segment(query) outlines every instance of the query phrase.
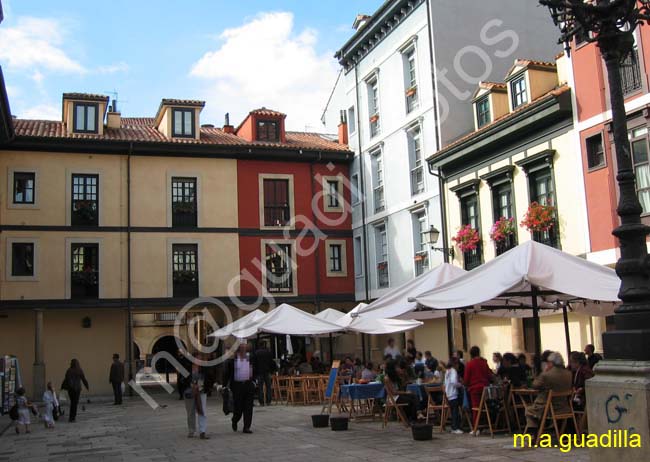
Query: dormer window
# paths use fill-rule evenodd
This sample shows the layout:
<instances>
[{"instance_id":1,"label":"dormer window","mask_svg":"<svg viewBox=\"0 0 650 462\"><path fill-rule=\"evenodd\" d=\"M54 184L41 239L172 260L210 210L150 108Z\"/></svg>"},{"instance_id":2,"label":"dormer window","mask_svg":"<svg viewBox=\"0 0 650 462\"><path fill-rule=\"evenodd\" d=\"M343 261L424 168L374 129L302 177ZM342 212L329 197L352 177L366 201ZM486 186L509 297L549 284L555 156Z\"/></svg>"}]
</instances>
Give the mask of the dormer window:
<instances>
[{"instance_id":1,"label":"dormer window","mask_svg":"<svg viewBox=\"0 0 650 462\"><path fill-rule=\"evenodd\" d=\"M476 101L476 107L477 127L480 128L490 123L491 121L491 116L490 109L489 98L487 95Z\"/></svg>"},{"instance_id":2,"label":"dormer window","mask_svg":"<svg viewBox=\"0 0 650 462\"><path fill-rule=\"evenodd\" d=\"M173 137L182 137L195 138L195 109L173 108L172 111L172 116L173 126L172 133Z\"/></svg>"},{"instance_id":3,"label":"dormer window","mask_svg":"<svg viewBox=\"0 0 650 462\"><path fill-rule=\"evenodd\" d=\"M74 102L73 123L73 133L98 133L98 105L95 103L90 103Z\"/></svg>"},{"instance_id":4,"label":"dormer window","mask_svg":"<svg viewBox=\"0 0 650 462\"><path fill-rule=\"evenodd\" d=\"M279 125L278 121L266 120L258 120L257 122L256 141L278 142L280 137L279 136Z\"/></svg>"},{"instance_id":5,"label":"dormer window","mask_svg":"<svg viewBox=\"0 0 650 462\"><path fill-rule=\"evenodd\" d=\"M512 107L514 109L527 103L528 102L526 82L525 74L522 75L514 79L510 82L511 89Z\"/></svg>"}]
</instances>

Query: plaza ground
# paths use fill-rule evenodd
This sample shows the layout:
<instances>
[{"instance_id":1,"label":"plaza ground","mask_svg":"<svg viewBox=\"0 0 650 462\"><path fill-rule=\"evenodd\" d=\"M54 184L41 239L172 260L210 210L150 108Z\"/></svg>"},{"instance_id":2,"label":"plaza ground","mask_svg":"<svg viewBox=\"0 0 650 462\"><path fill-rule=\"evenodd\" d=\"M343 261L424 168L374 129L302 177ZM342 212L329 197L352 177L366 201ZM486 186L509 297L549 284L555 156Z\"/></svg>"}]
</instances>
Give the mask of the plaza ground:
<instances>
[{"instance_id":1,"label":"plaza ground","mask_svg":"<svg viewBox=\"0 0 650 462\"><path fill-rule=\"evenodd\" d=\"M106 402L87 402L74 425L61 421L54 430L45 430L42 425L33 425L31 434L17 436L11 427L0 437L0 461L42 462L69 461L118 461L143 462L227 460L231 462L246 461L336 461L341 462L366 460L376 462L403 460L420 461L466 460L471 461L589 461L588 453L583 448L564 455L556 449L513 450L511 436L479 437L434 433L434 441L419 442L413 441L409 432L394 422L384 431L380 422L351 422L349 431L343 432L312 428L310 415L319 412L320 407L309 407L278 405L267 407L255 407L253 434L234 433L230 427L230 419L222 414L220 398L212 397L208 404L210 440L187 439L184 404L175 395L155 394L155 398L162 406L154 411L139 398L125 399L125 405L118 407ZM9 422L6 416L0 418L0 431L4 430Z\"/></svg>"}]
</instances>

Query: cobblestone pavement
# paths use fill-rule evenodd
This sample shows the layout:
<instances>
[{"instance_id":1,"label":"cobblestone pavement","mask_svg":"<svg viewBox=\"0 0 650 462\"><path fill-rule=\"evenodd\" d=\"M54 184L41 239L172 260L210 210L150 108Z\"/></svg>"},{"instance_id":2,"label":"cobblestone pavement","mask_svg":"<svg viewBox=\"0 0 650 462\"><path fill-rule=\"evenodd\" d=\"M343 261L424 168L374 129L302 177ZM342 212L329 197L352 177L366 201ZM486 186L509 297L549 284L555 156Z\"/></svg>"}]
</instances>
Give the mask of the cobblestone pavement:
<instances>
[{"instance_id":1,"label":"cobblestone pavement","mask_svg":"<svg viewBox=\"0 0 650 462\"><path fill-rule=\"evenodd\" d=\"M367 460L376 462L404 460L429 461L465 460L470 461L589 461L588 453L583 448L564 455L557 449L512 450L512 438L508 436L479 436L442 434L435 432L433 441L419 442L413 441L409 431L394 422L384 431L379 421L351 422L349 432L333 432L327 428L312 429L310 415L319 412L321 408L278 405L267 407L255 407L253 434L233 433L229 419L222 414L220 401L213 397L209 402L208 440L187 439L185 412L183 402L162 394L155 396L162 407L154 411L138 398L125 400L125 405L119 407L104 403L89 403L79 415L74 425L62 420L54 430L45 430L42 425L33 425L31 434L16 435L12 427L0 437L0 461L32 462L77 461L119 461L142 462L227 460L231 462L246 461L335 461L340 462Z\"/></svg>"}]
</instances>

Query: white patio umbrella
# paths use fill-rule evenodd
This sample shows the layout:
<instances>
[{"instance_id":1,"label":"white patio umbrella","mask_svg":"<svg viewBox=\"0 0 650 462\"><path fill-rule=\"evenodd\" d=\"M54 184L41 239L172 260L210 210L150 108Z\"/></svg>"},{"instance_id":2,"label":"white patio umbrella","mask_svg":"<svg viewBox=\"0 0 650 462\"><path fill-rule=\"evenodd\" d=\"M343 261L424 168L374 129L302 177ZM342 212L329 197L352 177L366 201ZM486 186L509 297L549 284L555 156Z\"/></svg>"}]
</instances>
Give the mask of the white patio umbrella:
<instances>
[{"instance_id":1,"label":"white patio umbrella","mask_svg":"<svg viewBox=\"0 0 650 462\"><path fill-rule=\"evenodd\" d=\"M484 310L511 309L515 310L521 307L532 310L536 329L536 352L540 354L541 346L539 323L539 306L546 308L556 306L562 306L566 326L566 305L571 304L575 312L595 310L597 306L602 313L604 305L608 304L613 312L615 304L619 302L618 295L620 281L614 270L588 261L534 241L528 241L463 275L439 287L416 296L413 300L426 307L446 310L470 306L480 307Z\"/></svg>"},{"instance_id":2,"label":"white patio umbrella","mask_svg":"<svg viewBox=\"0 0 650 462\"><path fill-rule=\"evenodd\" d=\"M231 335L232 331L244 328L252 325L267 314L258 309L249 313L243 317L228 324L217 330L209 335L208 337L225 338Z\"/></svg>"},{"instance_id":3,"label":"white patio umbrella","mask_svg":"<svg viewBox=\"0 0 650 462\"><path fill-rule=\"evenodd\" d=\"M285 335L310 336L326 336L332 333L339 332L343 329L339 325L319 318L311 314L285 303L284 303L267 313L253 324L243 328L231 331L231 335L237 338L250 338L260 333L267 333Z\"/></svg>"},{"instance_id":4,"label":"white patio umbrella","mask_svg":"<svg viewBox=\"0 0 650 462\"><path fill-rule=\"evenodd\" d=\"M326 319L336 323L349 332L355 332L372 335L378 335L402 332L416 328L422 325L422 322L410 319L403 320L379 318L373 319L363 316L358 316L358 312L368 304L361 303L348 313L343 313L335 309L329 308L315 315L322 319Z\"/></svg>"}]
</instances>

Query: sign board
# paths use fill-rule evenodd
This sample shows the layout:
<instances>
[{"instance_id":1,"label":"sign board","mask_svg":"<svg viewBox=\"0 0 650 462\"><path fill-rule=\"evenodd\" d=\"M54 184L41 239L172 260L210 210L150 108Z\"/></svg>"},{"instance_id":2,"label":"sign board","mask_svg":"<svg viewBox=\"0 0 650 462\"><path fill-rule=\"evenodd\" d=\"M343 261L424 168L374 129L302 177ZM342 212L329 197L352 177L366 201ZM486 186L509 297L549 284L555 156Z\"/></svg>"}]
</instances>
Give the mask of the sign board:
<instances>
[{"instance_id":1,"label":"sign board","mask_svg":"<svg viewBox=\"0 0 650 462\"><path fill-rule=\"evenodd\" d=\"M325 409L328 408L328 414L331 413L331 410L333 402L333 398L334 390L337 380L339 367L340 367L340 360L333 360L325 392L325 396L326 402L322 409L321 413L324 413Z\"/></svg>"}]
</instances>

